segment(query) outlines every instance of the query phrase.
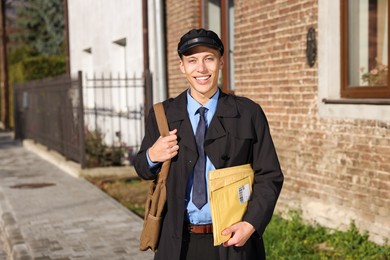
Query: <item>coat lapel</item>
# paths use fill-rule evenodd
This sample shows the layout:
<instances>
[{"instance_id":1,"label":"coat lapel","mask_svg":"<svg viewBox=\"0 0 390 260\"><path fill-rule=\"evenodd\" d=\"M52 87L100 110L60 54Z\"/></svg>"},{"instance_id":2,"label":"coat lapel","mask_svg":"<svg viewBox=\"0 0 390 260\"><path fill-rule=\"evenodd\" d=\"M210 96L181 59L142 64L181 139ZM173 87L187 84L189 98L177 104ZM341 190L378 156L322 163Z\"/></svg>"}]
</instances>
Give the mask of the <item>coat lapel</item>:
<instances>
[{"instance_id":1,"label":"coat lapel","mask_svg":"<svg viewBox=\"0 0 390 260\"><path fill-rule=\"evenodd\" d=\"M226 125L224 125L224 118L238 117L239 113L234 98L230 95L228 95L220 91L216 112L209 126L205 139L205 151L208 156L216 168L221 168L224 164L226 159L224 159L227 139ZM179 146L187 147L190 152L187 156L192 158L197 157L197 150L194 136L191 124L187 112L187 93L185 90L176 98L171 101L166 109L167 116L170 129L178 129Z\"/></svg>"},{"instance_id":2,"label":"coat lapel","mask_svg":"<svg viewBox=\"0 0 390 260\"><path fill-rule=\"evenodd\" d=\"M193 133L192 127L187 112L187 102L186 91L184 91L176 98L170 103L166 111L169 125L171 129L177 129L178 131L179 145L182 145L193 151L197 154L197 150Z\"/></svg>"},{"instance_id":3,"label":"coat lapel","mask_svg":"<svg viewBox=\"0 0 390 260\"><path fill-rule=\"evenodd\" d=\"M218 100L217 109L213 118L209 126L205 139L205 150L208 156L216 168L220 168L224 165L225 161L224 157L226 152L227 134L226 127L224 124L224 118L233 117L238 117L238 111L235 103L233 98L226 94L221 91L220 95Z\"/></svg>"}]
</instances>

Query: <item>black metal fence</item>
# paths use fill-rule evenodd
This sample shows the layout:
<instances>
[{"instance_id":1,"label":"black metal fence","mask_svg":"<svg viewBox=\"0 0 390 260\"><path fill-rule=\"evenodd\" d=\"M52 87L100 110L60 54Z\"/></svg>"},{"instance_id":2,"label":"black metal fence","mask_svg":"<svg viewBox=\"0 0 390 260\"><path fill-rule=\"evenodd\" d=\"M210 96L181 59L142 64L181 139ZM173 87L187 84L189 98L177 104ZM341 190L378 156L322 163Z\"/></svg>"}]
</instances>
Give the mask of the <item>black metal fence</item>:
<instances>
[{"instance_id":1,"label":"black metal fence","mask_svg":"<svg viewBox=\"0 0 390 260\"><path fill-rule=\"evenodd\" d=\"M14 86L15 136L19 139L31 139L46 146L50 149L57 151L69 159L80 163L82 167L86 167L85 142L85 134L90 131L99 130L104 136L104 142L108 145L126 147L130 154L138 150L144 131L144 125L145 81L144 77L112 76L95 76L89 77L79 72L77 79L72 79L65 75L55 78L40 81L36 81Z\"/></svg>"},{"instance_id":2,"label":"black metal fence","mask_svg":"<svg viewBox=\"0 0 390 260\"><path fill-rule=\"evenodd\" d=\"M138 149L144 133L144 99L145 94L144 83L144 77L138 77L135 75L130 76L126 75L102 75L98 76L94 75L92 76L86 75L84 79L84 112L85 124L88 130L99 130L104 136L105 143L109 145L120 146L127 146L130 158Z\"/></svg>"},{"instance_id":3,"label":"black metal fence","mask_svg":"<svg viewBox=\"0 0 390 260\"><path fill-rule=\"evenodd\" d=\"M62 154L67 158L80 163L84 167L85 165L84 132L83 100L82 93L81 72L78 79L72 79L66 76L61 76L41 81L35 81L20 85L14 85L15 136L19 139L23 139L28 138L44 145L50 149L57 151Z\"/></svg>"}]
</instances>

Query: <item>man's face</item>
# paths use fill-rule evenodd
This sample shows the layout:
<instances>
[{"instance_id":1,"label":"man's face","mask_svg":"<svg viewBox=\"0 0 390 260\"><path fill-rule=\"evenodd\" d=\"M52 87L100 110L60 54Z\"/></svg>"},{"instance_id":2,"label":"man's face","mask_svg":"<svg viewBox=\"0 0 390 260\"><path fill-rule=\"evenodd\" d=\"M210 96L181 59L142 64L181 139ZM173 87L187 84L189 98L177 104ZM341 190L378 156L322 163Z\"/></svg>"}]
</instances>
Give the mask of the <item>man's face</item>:
<instances>
[{"instance_id":1,"label":"man's face","mask_svg":"<svg viewBox=\"0 0 390 260\"><path fill-rule=\"evenodd\" d=\"M218 82L219 72L223 65L223 60L218 50L204 46L198 46L191 49L190 55L186 56L183 55L180 61L180 68L182 72L186 77L190 85L190 93L192 97L200 103L203 104L207 103L208 99L214 95L218 87Z\"/></svg>"}]
</instances>

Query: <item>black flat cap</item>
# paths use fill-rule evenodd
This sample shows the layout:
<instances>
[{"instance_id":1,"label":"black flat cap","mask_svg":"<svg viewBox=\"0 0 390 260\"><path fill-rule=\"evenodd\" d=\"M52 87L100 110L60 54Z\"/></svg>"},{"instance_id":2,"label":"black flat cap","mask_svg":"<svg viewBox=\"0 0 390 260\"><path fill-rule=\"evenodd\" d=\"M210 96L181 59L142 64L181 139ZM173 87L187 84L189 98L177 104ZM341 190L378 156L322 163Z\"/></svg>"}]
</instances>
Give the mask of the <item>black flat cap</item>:
<instances>
[{"instance_id":1,"label":"black flat cap","mask_svg":"<svg viewBox=\"0 0 390 260\"><path fill-rule=\"evenodd\" d=\"M189 31L181 37L180 41L178 44L178 50L177 50L180 57L187 52L192 48L198 46L207 46L218 50L222 56L224 52L224 48L223 44L221 40L215 32L201 28L202 29L193 29Z\"/></svg>"}]
</instances>

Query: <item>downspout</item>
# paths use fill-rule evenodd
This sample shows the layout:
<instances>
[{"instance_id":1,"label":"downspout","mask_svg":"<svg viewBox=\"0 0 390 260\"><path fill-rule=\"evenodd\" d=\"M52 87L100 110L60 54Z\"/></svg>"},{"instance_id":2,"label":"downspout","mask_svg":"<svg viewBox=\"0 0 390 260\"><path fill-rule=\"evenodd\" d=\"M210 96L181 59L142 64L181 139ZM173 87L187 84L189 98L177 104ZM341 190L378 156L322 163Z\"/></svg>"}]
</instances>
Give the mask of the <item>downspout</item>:
<instances>
[{"instance_id":1,"label":"downspout","mask_svg":"<svg viewBox=\"0 0 390 260\"><path fill-rule=\"evenodd\" d=\"M158 86L158 96L156 101L161 101L167 98L166 67L166 59L165 36L165 26L164 13L165 15L164 8L164 0L155 0L155 11L156 25L155 23L156 29L156 38L157 60L156 64L157 66L156 70Z\"/></svg>"},{"instance_id":2,"label":"downspout","mask_svg":"<svg viewBox=\"0 0 390 260\"><path fill-rule=\"evenodd\" d=\"M65 40L65 44L66 68L66 73L69 77L70 75L70 59L69 40L69 23L68 4L68 0L64 0L64 22Z\"/></svg>"},{"instance_id":3,"label":"downspout","mask_svg":"<svg viewBox=\"0 0 390 260\"><path fill-rule=\"evenodd\" d=\"M8 71L7 47L7 42L6 19L6 0L0 0L0 13L1 17L0 24L1 36L0 51L1 65L0 63L1 69L0 74L1 78L0 83L1 92L0 90L1 102L1 116L0 120L3 124L5 129L10 129L10 112L9 108L10 102L9 90Z\"/></svg>"},{"instance_id":4,"label":"downspout","mask_svg":"<svg viewBox=\"0 0 390 260\"><path fill-rule=\"evenodd\" d=\"M142 23L143 29L143 60L144 68L143 66L144 84L144 111L145 123L148 113L149 109L152 107L153 101L152 83L149 62L149 49L148 26L148 0L143 0L142 3L142 17L143 25Z\"/></svg>"}]
</instances>

